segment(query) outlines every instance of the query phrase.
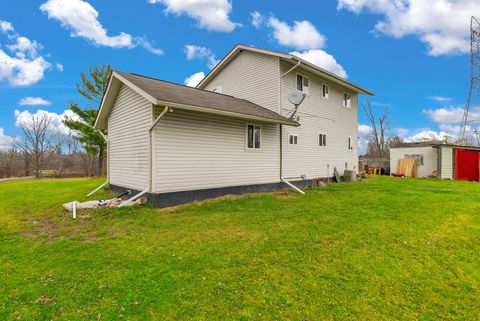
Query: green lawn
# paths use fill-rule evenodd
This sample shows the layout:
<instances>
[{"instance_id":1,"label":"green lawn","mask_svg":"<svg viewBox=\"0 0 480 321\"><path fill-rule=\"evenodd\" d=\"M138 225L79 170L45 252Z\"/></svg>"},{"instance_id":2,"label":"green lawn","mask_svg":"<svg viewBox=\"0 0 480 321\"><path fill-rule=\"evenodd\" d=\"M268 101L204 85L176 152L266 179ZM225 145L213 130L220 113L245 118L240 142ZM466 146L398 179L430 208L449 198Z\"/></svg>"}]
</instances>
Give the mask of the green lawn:
<instances>
[{"instance_id":1,"label":"green lawn","mask_svg":"<svg viewBox=\"0 0 480 321\"><path fill-rule=\"evenodd\" d=\"M61 207L62 203L76 199L83 202L85 194L101 183L102 179L33 180L0 183L0 320L243 320L344 320L353 319L376 320L414 320L480 319L480 185L477 183L387 178L370 178L364 183L339 184L325 188L310 190L303 196L291 192L220 200L166 210L143 207L81 212L76 222ZM108 197L109 193L101 192L96 197Z\"/></svg>"}]
</instances>

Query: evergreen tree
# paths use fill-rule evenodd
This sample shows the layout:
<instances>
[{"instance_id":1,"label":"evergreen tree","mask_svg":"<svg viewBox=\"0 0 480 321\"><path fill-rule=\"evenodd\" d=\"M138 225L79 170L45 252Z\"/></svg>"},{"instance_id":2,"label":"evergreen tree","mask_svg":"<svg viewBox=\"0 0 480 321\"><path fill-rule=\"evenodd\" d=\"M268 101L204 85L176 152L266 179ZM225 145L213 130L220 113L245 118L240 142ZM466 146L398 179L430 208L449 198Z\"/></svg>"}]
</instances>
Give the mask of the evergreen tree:
<instances>
[{"instance_id":1,"label":"evergreen tree","mask_svg":"<svg viewBox=\"0 0 480 321\"><path fill-rule=\"evenodd\" d=\"M97 174L101 176L103 169L103 164L105 156L107 144L102 134L98 130L93 127L97 116L99 107L108 83L112 70L109 65L102 65L90 67L87 74L81 72L81 84L77 84L77 92L94 105L89 104L83 109L76 101L71 101L69 109L79 116L79 120L68 119L64 121L66 126L77 133L77 138L87 153L98 156L98 161Z\"/></svg>"}]
</instances>

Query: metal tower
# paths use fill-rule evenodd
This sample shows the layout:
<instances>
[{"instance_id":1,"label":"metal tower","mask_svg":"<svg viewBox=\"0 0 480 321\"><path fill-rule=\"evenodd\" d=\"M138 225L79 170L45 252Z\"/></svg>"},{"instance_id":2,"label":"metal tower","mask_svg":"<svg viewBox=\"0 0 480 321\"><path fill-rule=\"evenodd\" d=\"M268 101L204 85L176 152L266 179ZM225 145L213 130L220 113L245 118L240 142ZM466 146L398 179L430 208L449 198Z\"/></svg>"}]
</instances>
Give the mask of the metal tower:
<instances>
[{"instance_id":1,"label":"metal tower","mask_svg":"<svg viewBox=\"0 0 480 321\"><path fill-rule=\"evenodd\" d=\"M470 67L470 86L467 100L465 108L463 117L462 124L459 135L459 139L464 143L466 142L465 132L469 122L474 121L478 122L480 119L475 119L469 115L471 111L472 103L475 98L480 97L480 20L472 15L470 27L471 33L471 44ZM474 132L478 132L475 128Z\"/></svg>"}]
</instances>

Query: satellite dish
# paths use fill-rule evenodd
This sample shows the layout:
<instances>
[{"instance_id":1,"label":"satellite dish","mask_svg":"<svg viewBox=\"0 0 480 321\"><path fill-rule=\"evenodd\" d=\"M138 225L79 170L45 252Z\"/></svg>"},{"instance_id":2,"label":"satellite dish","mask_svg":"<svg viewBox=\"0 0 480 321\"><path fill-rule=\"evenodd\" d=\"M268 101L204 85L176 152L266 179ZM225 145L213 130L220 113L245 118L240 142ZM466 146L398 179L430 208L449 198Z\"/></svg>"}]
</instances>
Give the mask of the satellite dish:
<instances>
[{"instance_id":1,"label":"satellite dish","mask_svg":"<svg viewBox=\"0 0 480 321\"><path fill-rule=\"evenodd\" d=\"M301 103L302 103L306 95L302 93L295 91L293 92L291 92L288 96L288 100L296 107L289 113L290 117L289 118L293 120L297 119L298 122L298 119L294 117Z\"/></svg>"},{"instance_id":2,"label":"satellite dish","mask_svg":"<svg viewBox=\"0 0 480 321\"><path fill-rule=\"evenodd\" d=\"M288 95L288 99L290 102L291 103L296 106L300 105L303 101L305 97L305 94L295 91L293 92L292 92Z\"/></svg>"}]
</instances>

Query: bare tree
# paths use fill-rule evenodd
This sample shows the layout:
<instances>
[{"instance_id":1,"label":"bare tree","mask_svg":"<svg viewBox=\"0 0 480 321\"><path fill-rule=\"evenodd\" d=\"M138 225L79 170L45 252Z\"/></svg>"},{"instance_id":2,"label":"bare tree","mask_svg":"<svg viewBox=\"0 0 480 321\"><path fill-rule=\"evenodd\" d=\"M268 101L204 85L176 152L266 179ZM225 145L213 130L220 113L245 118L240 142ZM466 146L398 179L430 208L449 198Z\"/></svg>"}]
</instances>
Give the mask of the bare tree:
<instances>
[{"instance_id":1,"label":"bare tree","mask_svg":"<svg viewBox=\"0 0 480 321\"><path fill-rule=\"evenodd\" d=\"M53 130L50 127L52 119L50 118L48 114L37 114L32 116L30 120L23 123L20 126L24 139L15 141L14 146L22 151L26 157L33 165L36 177L42 177L42 171L52 156L60 150L63 143L64 136Z\"/></svg>"},{"instance_id":2,"label":"bare tree","mask_svg":"<svg viewBox=\"0 0 480 321\"><path fill-rule=\"evenodd\" d=\"M389 129L389 121L388 108L384 108L383 112L379 117L373 112L371 103L368 101L362 104L363 109L369 121L371 127L371 131L368 145L367 154L372 157L381 158L386 158L388 154L388 139L386 136Z\"/></svg>"}]
</instances>

